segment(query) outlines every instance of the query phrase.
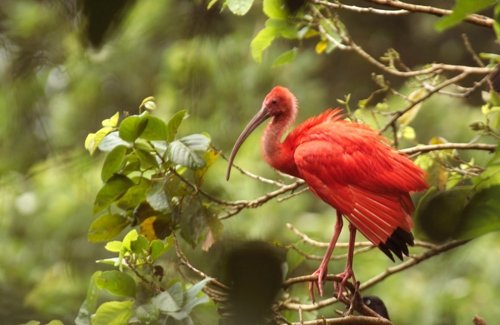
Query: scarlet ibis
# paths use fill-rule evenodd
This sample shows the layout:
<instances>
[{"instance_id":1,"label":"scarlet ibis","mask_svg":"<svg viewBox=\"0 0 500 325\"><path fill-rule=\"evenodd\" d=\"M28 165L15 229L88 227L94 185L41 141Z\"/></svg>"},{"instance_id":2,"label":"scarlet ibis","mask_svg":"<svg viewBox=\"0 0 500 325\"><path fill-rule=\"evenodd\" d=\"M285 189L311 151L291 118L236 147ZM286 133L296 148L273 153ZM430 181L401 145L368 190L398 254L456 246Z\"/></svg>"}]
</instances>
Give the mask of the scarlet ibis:
<instances>
[{"instance_id":1,"label":"scarlet ibis","mask_svg":"<svg viewBox=\"0 0 500 325\"><path fill-rule=\"evenodd\" d=\"M342 215L349 221L349 245L345 270L339 274L342 280L336 286L339 299L345 284L351 277L355 281L352 267L356 230L358 230L394 262L393 254L402 260L404 255L409 256L408 245L413 246L414 240L411 230L413 225L411 217L414 207L409 193L426 189L425 172L389 145L388 141L371 128L363 124L344 120L340 109L329 109L317 116L311 117L297 127L282 141L283 135L295 120L298 111L296 97L286 88L277 85L266 95L261 108L248 124L234 144L229 160L226 178L229 179L231 167L238 150L247 137L266 119L271 118L262 138L261 146L264 159L274 168L284 173L303 179L313 193L336 210L337 218L332 239L319 267L313 274L317 276L316 286L321 296L323 295L323 281L327 273L328 264L342 228L343 224ZM309 292L314 300L314 284L310 283Z\"/></svg>"}]
</instances>

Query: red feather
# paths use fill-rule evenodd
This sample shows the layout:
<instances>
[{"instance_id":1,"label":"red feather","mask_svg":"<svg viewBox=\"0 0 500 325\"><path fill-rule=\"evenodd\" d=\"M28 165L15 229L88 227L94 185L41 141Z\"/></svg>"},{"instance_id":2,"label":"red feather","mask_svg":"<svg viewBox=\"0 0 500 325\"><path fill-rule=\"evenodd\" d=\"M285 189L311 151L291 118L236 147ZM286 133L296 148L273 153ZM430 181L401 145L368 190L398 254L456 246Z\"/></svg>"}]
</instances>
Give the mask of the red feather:
<instances>
[{"instance_id":1,"label":"red feather","mask_svg":"<svg viewBox=\"0 0 500 325\"><path fill-rule=\"evenodd\" d=\"M398 227L409 232L412 227L411 214L414 208L408 192L427 189L424 172L405 157L389 146L384 139L373 130L362 124L341 120L340 109L329 110L318 116L309 119L294 130L282 144L294 153L293 157L299 176L307 182L311 190L322 199L337 209L371 241L376 245L385 242Z\"/></svg>"}]
</instances>

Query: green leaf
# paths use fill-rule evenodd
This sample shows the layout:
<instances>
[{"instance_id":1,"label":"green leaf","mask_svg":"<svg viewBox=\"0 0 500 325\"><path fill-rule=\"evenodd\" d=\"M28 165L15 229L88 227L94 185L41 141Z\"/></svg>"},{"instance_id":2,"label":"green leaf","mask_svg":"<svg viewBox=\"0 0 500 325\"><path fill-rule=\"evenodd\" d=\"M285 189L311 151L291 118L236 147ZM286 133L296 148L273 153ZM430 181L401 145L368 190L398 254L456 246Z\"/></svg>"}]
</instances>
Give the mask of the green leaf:
<instances>
[{"instance_id":1,"label":"green leaf","mask_svg":"<svg viewBox=\"0 0 500 325\"><path fill-rule=\"evenodd\" d=\"M258 32L258 33L252 40L250 45L251 49L251 53L253 58L257 63L261 63L264 50L266 50L272 43L277 36L276 30L272 28L266 27Z\"/></svg>"},{"instance_id":2,"label":"green leaf","mask_svg":"<svg viewBox=\"0 0 500 325\"><path fill-rule=\"evenodd\" d=\"M121 197L117 203L117 206L125 210L133 209L137 207L140 203L146 200L146 194L149 189L150 185L150 181L145 178L140 178L137 184L129 188L125 194Z\"/></svg>"},{"instance_id":3,"label":"green leaf","mask_svg":"<svg viewBox=\"0 0 500 325\"><path fill-rule=\"evenodd\" d=\"M166 252L168 251L170 247L161 240L157 239L154 240L150 242L150 255L153 262L155 261Z\"/></svg>"},{"instance_id":4,"label":"green leaf","mask_svg":"<svg viewBox=\"0 0 500 325\"><path fill-rule=\"evenodd\" d=\"M160 315L160 311L159 310L154 304L150 303L139 306L134 313L141 322L140 324L157 324L159 323L158 319Z\"/></svg>"},{"instance_id":5,"label":"green leaf","mask_svg":"<svg viewBox=\"0 0 500 325\"><path fill-rule=\"evenodd\" d=\"M155 157L155 153L136 148L135 152L139 159L141 168L144 169L149 169L153 167L157 167L158 166L158 162Z\"/></svg>"},{"instance_id":6,"label":"green leaf","mask_svg":"<svg viewBox=\"0 0 500 325\"><path fill-rule=\"evenodd\" d=\"M113 252L117 253L121 251L122 246L122 242L120 241L110 241L105 245L105 249L111 252Z\"/></svg>"},{"instance_id":7,"label":"green leaf","mask_svg":"<svg viewBox=\"0 0 500 325\"><path fill-rule=\"evenodd\" d=\"M492 186L496 185L500 185L500 151L498 147L494 155L487 164L485 170L477 177L473 179L474 183L478 189L483 189Z\"/></svg>"},{"instance_id":8,"label":"green leaf","mask_svg":"<svg viewBox=\"0 0 500 325\"><path fill-rule=\"evenodd\" d=\"M122 241L122 250L131 251L131 243L135 241L139 236L136 229L132 229L132 230L128 232L125 236Z\"/></svg>"},{"instance_id":9,"label":"green leaf","mask_svg":"<svg viewBox=\"0 0 500 325\"><path fill-rule=\"evenodd\" d=\"M161 311L165 313L175 312L180 310L180 307L168 291L164 291L151 299L152 303Z\"/></svg>"},{"instance_id":10,"label":"green leaf","mask_svg":"<svg viewBox=\"0 0 500 325\"><path fill-rule=\"evenodd\" d=\"M148 122L144 130L140 136L140 138L147 140L153 141L158 140L166 140L169 134L168 132L167 125L164 121L156 117L150 115L146 115L142 118Z\"/></svg>"},{"instance_id":11,"label":"green leaf","mask_svg":"<svg viewBox=\"0 0 500 325\"><path fill-rule=\"evenodd\" d=\"M108 153L104 162L101 172L101 178L105 183L110 178L117 172L122 168L126 153L127 149L125 146L116 146L112 151Z\"/></svg>"},{"instance_id":12,"label":"green leaf","mask_svg":"<svg viewBox=\"0 0 500 325\"><path fill-rule=\"evenodd\" d=\"M288 15L287 14L285 5L283 0L264 0L263 3L263 11L269 18L276 19L286 19Z\"/></svg>"},{"instance_id":13,"label":"green leaf","mask_svg":"<svg viewBox=\"0 0 500 325\"><path fill-rule=\"evenodd\" d=\"M438 31L442 31L455 25L459 23L469 15L475 13L492 5L498 1L496 0L456 0L455 5L451 14L442 18L437 22L435 26Z\"/></svg>"},{"instance_id":14,"label":"green leaf","mask_svg":"<svg viewBox=\"0 0 500 325\"><path fill-rule=\"evenodd\" d=\"M136 291L136 284L133 278L127 274L116 270L112 270L110 271L105 271L101 272L100 276L96 278L96 284L100 289L104 289L113 294L118 296L122 296L135 297Z\"/></svg>"},{"instance_id":15,"label":"green leaf","mask_svg":"<svg viewBox=\"0 0 500 325\"><path fill-rule=\"evenodd\" d=\"M179 139L169 144L167 155L170 161L176 164L182 165L192 169L200 168L205 165L205 161L197 152L202 152L207 150L210 143L210 139L204 135L198 134L194 134Z\"/></svg>"},{"instance_id":16,"label":"green leaf","mask_svg":"<svg viewBox=\"0 0 500 325\"><path fill-rule=\"evenodd\" d=\"M130 149L131 145L130 143L125 141L119 137L118 131L114 131L105 136L99 144L99 146L98 146L101 151L108 152L119 146L124 146Z\"/></svg>"},{"instance_id":17,"label":"green leaf","mask_svg":"<svg viewBox=\"0 0 500 325\"><path fill-rule=\"evenodd\" d=\"M430 190L421 201L417 209L416 220L420 230L431 240L435 242L443 242L452 238L457 238L457 231L461 222L462 212L467 203L468 197L471 192L471 187L467 186L461 187L457 186L452 189L444 192Z\"/></svg>"},{"instance_id":18,"label":"green leaf","mask_svg":"<svg viewBox=\"0 0 500 325\"><path fill-rule=\"evenodd\" d=\"M211 278L206 278L202 280L191 286L186 292L186 297L188 301L194 298L200 293L207 283L211 281L213 279Z\"/></svg>"},{"instance_id":19,"label":"green leaf","mask_svg":"<svg viewBox=\"0 0 500 325\"><path fill-rule=\"evenodd\" d=\"M177 282L167 289L167 290L172 298L176 303L178 306L182 306L184 302L184 292L182 284L179 282Z\"/></svg>"},{"instance_id":20,"label":"green leaf","mask_svg":"<svg viewBox=\"0 0 500 325\"><path fill-rule=\"evenodd\" d=\"M497 39L500 39L500 3L496 5L494 9L494 22L493 26Z\"/></svg>"},{"instance_id":21,"label":"green leaf","mask_svg":"<svg viewBox=\"0 0 500 325\"><path fill-rule=\"evenodd\" d=\"M132 244L139 236L136 229L133 229L127 233L123 239L121 245L118 258L115 262L115 266L119 266L120 271L122 271L123 265L123 259L125 255L132 251L132 247L131 246Z\"/></svg>"},{"instance_id":22,"label":"green leaf","mask_svg":"<svg viewBox=\"0 0 500 325\"><path fill-rule=\"evenodd\" d=\"M205 303L209 301L208 297L204 295L200 297L198 295L206 285L206 284L212 280L211 278L206 278L191 286L186 292L186 302L182 309L184 311L188 314L190 314L193 308L200 304Z\"/></svg>"},{"instance_id":23,"label":"green leaf","mask_svg":"<svg viewBox=\"0 0 500 325\"><path fill-rule=\"evenodd\" d=\"M120 123L119 130L119 134L120 138L126 141L132 142L136 140L142 134L146 127L148 123L148 119L143 116L132 115L126 118Z\"/></svg>"},{"instance_id":24,"label":"green leaf","mask_svg":"<svg viewBox=\"0 0 500 325\"><path fill-rule=\"evenodd\" d=\"M274 30L276 34L284 38L289 39L296 39L298 36L298 32L295 26L289 22L285 20L272 19L268 19L265 24L267 28L270 28Z\"/></svg>"},{"instance_id":25,"label":"green leaf","mask_svg":"<svg viewBox=\"0 0 500 325\"><path fill-rule=\"evenodd\" d=\"M89 284L87 291L86 297L79 310L75 322L76 325L91 325L91 315L96 312L98 302L98 298L99 290L96 283L96 279L101 275L102 271L97 271L93 273L90 279Z\"/></svg>"},{"instance_id":26,"label":"green leaf","mask_svg":"<svg viewBox=\"0 0 500 325\"><path fill-rule=\"evenodd\" d=\"M129 224L128 220L120 215L116 214L106 214L101 216L94 220L90 226L88 233L88 240L92 242L98 242L109 241L117 235Z\"/></svg>"},{"instance_id":27,"label":"green leaf","mask_svg":"<svg viewBox=\"0 0 500 325\"><path fill-rule=\"evenodd\" d=\"M178 129L183 120L188 117L187 111L185 110L181 110L173 115L167 124L167 135L166 139L169 143L173 141L177 135Z\"/></svg>"},{"instance_id":28,"label":"green leaf","mask_svg":"<svg viewBox=\"0 0 500 325\"><path fill-rule=\"evenodd\" d=\"M463 211L462 220L458 231L461 238L470 239L478 237L487 233L500 230L500 185L497 185L486 188L475 193Z\"/></svg>"},{"instance_id":29,"label":"green leaf","mask_svg":"<svg viewBox=\"0 0 500 325\"><path fill-rule=\"evenodd\" d=\"M283 53L276 58L273 63L272 67L277 67L282 65L287 64L293 61L296 57L298 52L297 48L294 48L290 50Z\"/></svg>"},{"instance_id":30,"label":"green leaf","mask_svg":"<svg viewBox=\"0 0 500 325\"><path fill-rule=\"evenodd\" d=\"M278 19L271 18L266 21L266 27L260 31L253 39L250 44L252 56L256 62L261 63L264 50L268 48L277 37L281 37L289 39L294 39L298 37L298 33L295 27L287 21Z\"/></svg>"},{"instance_id":31,"label":"green leaf","mask_svg":"<svg viewBox=\"0 0 500 325\"><path fill-rule=\"evenodd\" d=\"M149 250L149 241L143 236L141 235L140 234L136 240L131 242L131 251L136 254L142 256L147 255Z\"/></svg>"},{"instance_id":32,"label":"green leaf","mask_svg":"<svg viewBox=\"0 0 500 325\"><path fill-rule=\"evenodd\" d=\"M122 196L134 183L127 177L123 175L119 174L115 174L109 179L99 191L96 197L94 204L94 214L106 208L112 204L116 200Z\"/></svg>"},{"instance_id":33,"label":"green leaf","mask_svg":"<svg viewBox=\"0 0 500 325\"><path fill-rule=\"evenodd\" d=\"M112 127L104 127L95 133L91 133L87 135L84 145L91 155L93 154L103 140L113 129Z\"/></svg>"},{"instance_id":34,"label":"green leaf","mask_svg":"<svg viewBox=\"0 0 500 325\"><path fill-rule=\"evenodd\" d=\"M101 304L92 318L92 325L121 325L128 324L129 319L132 317L133 313L132 309L133 305L133 300L127 300L125 301L111 301Z\"/></svg>"},{"instance_id":35,"label":"green leaf","mask_svg":"<svg viewBox=\"0 0 500 325\"><path fill-rule=\"evenodd\" d=\"M150 189L147 194L146 199L150 206L155 210L162 213L166 213L170 212L170 205L169 200L165 192L164 187L167 180L163 179L159 181L153 181L152 185Z\"/></svg>"},{"instance_id":36,"label":"green leaf","mask_svg":"<svg viewBox=\"0 0 500 325\"><path fill-rule=\"evenodd\" d=\"M245 15L250 9L253 3L253 0L226 0L226 3L228 7L231 12L237 15Z\"/></svg>"}]
</instances>

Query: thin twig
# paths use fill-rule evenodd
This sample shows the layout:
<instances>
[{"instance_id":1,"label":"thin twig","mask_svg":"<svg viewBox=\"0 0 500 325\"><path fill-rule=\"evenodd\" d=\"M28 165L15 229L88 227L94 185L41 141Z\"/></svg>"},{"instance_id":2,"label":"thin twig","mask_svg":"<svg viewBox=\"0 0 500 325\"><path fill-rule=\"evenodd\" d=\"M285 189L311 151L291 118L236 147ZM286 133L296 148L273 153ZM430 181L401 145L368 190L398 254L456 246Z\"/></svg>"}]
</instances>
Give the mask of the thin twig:
<instances>
[{"instance_id":1,"label":"thin twig","mask_svg":"<svg viewBox=\"0 0 500 325\"><path fill-rule=\"evenodd\" d=\"M422 75L430 74L443 71L456 72L460 72L470 74L487 74L492 72L494 70L492 68L484 67L475 67L460 65L455 65L440 63L435 63L431 64L424 68L418 70L402 71L398 70L393 67L387 66L375 58L365 51L362 47L357 44L351 39L349 39L348 45L347 49L355 51L359 55L369 62L376 66L383 71L390 74L400 77L412 77Z\"/></svg>"},{"instance_id":2,"label":"thin twig","mask_svg":"<svg viewBox=\"0 0 500 325\"><path fill-rule=\"evenodd\" d=\"M229 287L222 283L212 277L209 276L200 270L199 270L192 265L182 251L178 243L178 239L174 236L174 243L177 257L179 258L181 264L185 265L186 267L203 279L210 278L210 283L216 285L220 288L224 290L229 290Z\"/></svg>"},{"instance_id":3,"label":"thin twig","mask_svg":"<svg viewBox=\"0 0 500 325\"><path fill-rule=\"evenodd\" d=\"M256 208L262 205L268 201L276 197L289 191L293 191L301 186L306 183L302 179L293 183L283 186L275 191L269 192L264 195L253 200L241 200L232 202L235 208L231 211L224 215L219 217L220 220L223 220L235 215L245 208Z\"/></svg>"},{"instance_id":4,"label":"thin twig","mask_svg":"<svg viewBox=\"0 0 500 325\"><path fill-rule=\"evenodd\" d=\"M232 167L239 171L242 174L253 179L260 181L260 182L269 184L274 185L280 187L287 185L283 183L278 181L269 179L255 174L248 171L233 163ZM218 149L219 154L223 159L227 161L228 160L226 156L219 150Z\"/></svg>"},{"instance_id":5,"label":"thin twig","mask_svg":"<svg viewBox=\"0 0 500 325\"><path fill-rule=\"evenodd\" d=\"M321 261L323 258L323 256L309 254L305 252L299 248L294 245L290 245L289 247L294 250L301 255L310 260L316 260ZM355 250L354 250L353 254L355 255L363 253L372 250L375 246L371 245L373 246L363 247L359 249ZM348 253L343 253L345 254L333 255L330 258L330 260L339 260L347 258Z\"/></svg>"},{"instance_id":6,"label":"thin twig","mask_svg":"<svg viewBox=\"0 0 500 325\"><path fill-rule=\"evenodd\" d=\"M295 325L392 325L393 323L387 319L374 317L362 316L345 316L347 317L335 318L323 318L315 320L290 323L290 324Z\"/></svg>"},{"instance_id":7,"label":"thin twig","mask_svg":"<svg viewBox=\"0 0 500 325\"><path fill-rule=\"evenodd\" d=\"M411 155L418 153L420 154L432 151L441 150L457 149L466 150L482 150L490 152L495 152L497 145L480 143L443 143L445 144L425 145L418 145L414 147L404 149L400 149L399 152L404 154Z\"/></svg>"},{"instance_id":8,"label":"thin twig","mask_svg":"<svg viewBox=\"0 0 500 325\"><path fill-rule=\"evenodd\" d=\"M193 189L195 193L199 193L208 199L216 203L221 205L232 206L239 206L240 204L235 202L225 201L217 198L211 195L204 191L199 187L192 183L180 174L173 168L169 168L169 171L175 175L184 183Z\"/></svg>"},{"instance_id":9,"label":"thin twig","mask_svg":"<svg viewBox=\"0 0 500 325\"><path fill-rule=\"evenodd\" d=\"M329 243L317 241L311 238L289 223L286 224L288 229L289 229L302 239L305 242L313 246L320 247L328 247ZM430 249L435 249L437 246L431 243L419 240L415 240L415 247L420 247ZM371 242L365 241L367 242L356 242L354 247L375 247ZM343 248L347 248L349 243L337 243L336 246L338 248L342 247Z\"/></svg>"},{"instance_id":10,"label":"thin twig","mask_svg":"<svg viewBox=\"0 0 500 325\"><path fill-rule=\"evenodd\" d=\"M396 0L365 0L365 1L378 4L387 6L393 8L407 10L411 12L429 14L437 16L446 16L451 14L452 10L438 8L436 7L422 5L412 4ZM494 20L486 16L475 14L473 14L466 17L464 21L480 26L489 28L493 27Z\"/></svg>"},{"instance_id":11,"label":"thin twig","mask_svg":"<svg viewBox=\"0 0 500 325\"><path fill-rule=\"evenodd\" d=\"M378 132L381 134L386 130L397 120L405 113L412 109L418 104L428 99L435 93L442 89L459 81L467 77L469 73L464 71L456 76L445 81L441 83L437 86L431 91L429 91L423 96L409 105L405 108L394 113L393 117L389 120L385 126Z\"/></svg>"},{"instance_id":12,"label":"thin twig","mask_svg":"<svg viewBox=\"0 0 500 325\"><path fill-rule=\"evenodd\" d=\"M287 222L286 227L298 236L305 242L313 246L320 247L328 247L329 243L317 241L311 238L289 223L288 224ZM374 245L370 242L356 242L354 247L371 247ZM338 248L346 248L348 247L348 243L337 243L336 246Z\"/></svg>"},{"instance_id":13,"label":"thin twig","mask_svg":"<svg viewBox=\"0 0 500 325\"><path fill-rule=\"evenodd\" d=\"M364 290L371 287L380 282L386 278L394 274L398 273L432 257L462 245L468 242L468 240L456 240L440 245L433 249L431 249L419 255L411 256L408 260L393 267L388 268L383 272L366 281L360 286L360 290Z\"/></svg>"},{"instance_id":14,"label":"thin twig","mask_svg":"<svg viewBox=\"0 0 500 325\"><path fill-rule=\"evenodd\" d=\"M277 199L277 202L282 202L286 200L290 199L301 194L309 191L309 189L310 188L306 187L302 189L298 191L297 191L285 196L283 196Z\"/></svg>"},{"instance_id":15,"label":"thin twig","mask_svg":"<svg viewBox=\"0 0 500 325\"><path fill-rule=\"evenodd\" d=\"M410 13L410 11L402 9L398 10L389 10L379 9L371 7L362 7L353 5L349 5L343 4L338 1L333 2L329 2L324 0L313 0L312 3L319 4L330 8L337 9L343 9L359 13L369 13L387 16L397 16L406 15Z\"/></svg>"}]
</instances>

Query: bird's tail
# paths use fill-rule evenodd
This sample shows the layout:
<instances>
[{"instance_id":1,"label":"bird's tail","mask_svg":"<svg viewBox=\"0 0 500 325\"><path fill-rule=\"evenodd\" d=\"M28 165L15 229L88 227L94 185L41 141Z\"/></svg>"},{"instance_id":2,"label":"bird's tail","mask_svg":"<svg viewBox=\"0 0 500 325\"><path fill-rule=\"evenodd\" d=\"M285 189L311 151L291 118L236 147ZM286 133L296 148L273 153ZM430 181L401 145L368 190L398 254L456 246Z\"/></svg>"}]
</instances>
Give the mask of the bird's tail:
<instances>
[{"instance_id":1,"label":"bird's tail","mask_svg":"<svg viewBox=\"0 0 500 325\"><path fill-rule=\"evenodd\" d=\"M414 240L411 230L413 223L411 217L414 208L411 199L407 193L398 193L385 195L364 190L351 188L354 195L355 208L349 213L345 214L347 218L362 234L387 255L390 259L394 261L393 254L402 260L404 255L409 256L408 246L414 246Z\"/></svg>"}]
</instances>

